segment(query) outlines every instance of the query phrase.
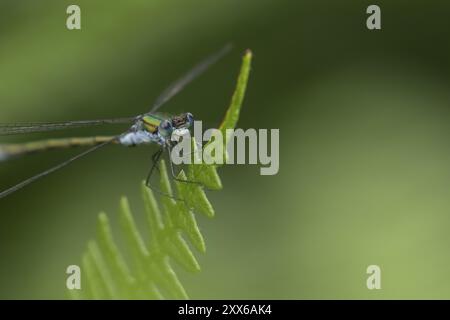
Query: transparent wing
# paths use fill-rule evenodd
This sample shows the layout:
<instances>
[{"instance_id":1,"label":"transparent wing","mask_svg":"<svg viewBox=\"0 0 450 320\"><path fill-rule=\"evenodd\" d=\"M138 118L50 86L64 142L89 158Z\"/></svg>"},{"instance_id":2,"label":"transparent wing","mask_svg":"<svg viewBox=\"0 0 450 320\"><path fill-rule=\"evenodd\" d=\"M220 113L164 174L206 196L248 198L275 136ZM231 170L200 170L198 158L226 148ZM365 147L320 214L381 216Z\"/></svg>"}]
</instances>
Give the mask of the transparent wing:
<instances>
[{"instance_id":1,"label":"transparent wing","mask_svg":"<svg viewBox=\"0 0 450 320\"><path fill-rule=\"evenodd\" d=\"M131 123L135 120L134 116L129 118L106 119L94 120L71 121L63 122L56 122L22 123L4 124L0 124L0 136L10 135L14 135L28 133L32 133L43 132L68 129L72 128L76 128L109 124L127 124Z\"/></svg>"},{"instance_id":2,"label":"transparent wing","mask_svg":"<svg viewBox=\"0 0 450 320\"><path fill-rule=\"evenodd\" d=\"M163 91L161 95L157 98L150 111L150 113L156 112L159 108L177 94L188 84L208 69L212 65L222 58L226 54L230 51L232 47L230 43L223 48L221 50L210 56L200 63L194 67L186 74L170 85L167 89Z\"/></svg>"},{"instance_id":3,"label":"transparent wing","mask_svg":"<svg viewBox=\"0 0 450 320\"><path fill-rule=\"evenodd\" d=\"M5 197L17 191L38 180L56 171L65 167L75 161L103 147L115 141L119 136L117 136L107 141L93 147L55 166L30 178L23 181L10 188L0 192L0 199Z\"/></svg>"}]
</instances>

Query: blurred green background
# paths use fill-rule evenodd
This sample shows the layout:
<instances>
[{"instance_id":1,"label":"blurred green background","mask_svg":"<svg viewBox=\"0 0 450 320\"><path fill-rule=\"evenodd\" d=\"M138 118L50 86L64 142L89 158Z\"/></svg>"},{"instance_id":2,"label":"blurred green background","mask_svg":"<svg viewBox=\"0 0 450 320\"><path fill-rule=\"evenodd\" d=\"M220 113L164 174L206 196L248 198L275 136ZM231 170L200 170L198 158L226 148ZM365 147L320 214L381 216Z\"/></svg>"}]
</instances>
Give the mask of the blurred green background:
<instances>
[{"instance_id":1,"label":"blurred green background","mask_svg":"<svg viewBox=\"0 0 450 320\"><path fill-rule=\"evenodd\" d=\"M228 166L221 170L225 190L209 194L217 213L214 220L198 218L207 243L207 253L199 257L203 272L192 275L180 270L179 275L191 298L276 298L300 299L323 298L450 298L450 145L450 87L450 3L442 1L376 1L382 10L382 30L374 32L365 28L367 1L329 1L235 0L195 1L177 0L81 1L0 1L0 122L77 120L129 116L145 112L162 89L198 61L230 41L236 46L233 52L164 107L167 112L189 111L212 127L219 124L233 90L243 51L250 47L254 53L253 69L240 123L241 128L280 128L280 173L275 176L260 176L258 166ZM148 171L152 148L125 149L111 146L0 201L0 298L65 298L66 266L79 263L87 241L94 236L97 213L104 209L115 221L120 195L128 195L135 211L140 211L139 184ZM0 164L0 188L5 188L72 155L74 150L45 154ZM82 31L68 31L65 26L67 5L78 4L82 11ZM71 134L114 133L113 127L2 139L3 143ZM382 290L366 289L366 268L373 263L382 269Z\"/></svg>"}]
</instances>

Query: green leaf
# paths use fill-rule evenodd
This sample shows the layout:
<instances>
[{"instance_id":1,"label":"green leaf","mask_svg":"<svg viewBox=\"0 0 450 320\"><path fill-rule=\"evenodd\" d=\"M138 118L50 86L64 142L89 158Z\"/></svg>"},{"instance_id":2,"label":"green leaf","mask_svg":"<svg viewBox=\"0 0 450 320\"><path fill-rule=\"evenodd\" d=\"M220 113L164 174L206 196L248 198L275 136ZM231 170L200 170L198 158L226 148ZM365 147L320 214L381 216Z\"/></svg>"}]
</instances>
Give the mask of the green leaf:
<instances>
[{"instance_id":1,"label":"green leaf","mask_svg":"<svg viewBox=\"0 0 450 320\"><path fill-rule=\"evenodd\" d=\"M228 109L224 119L221 124L219 128L225 136L225 129L232 129L236 128L239 117L242 104L244 99L251 67L252 56L252 52L248 49L243 57L243 61L237 83L236 89L232 97L231 103Z\"/></svg>"},{"instance_id":2,"label":"green leaf","mask_svg":"<svg viewBox=\"0 0 450 320\"><path fill-rule=\"evenodd\" d=\"M205 242L198 226L194 212L213 218L215 212L203 189L222 190L222 183L217 172L218 165L196 164L189 165L186 172L181 171L176 179L193 181L197 183L174 181L176 191L174 193L165 162L161 161L159 166L160 176L160 193L165 194L160 196L158 202L153 191L143 184L141 186L141 193L143 201L147 227L149 235L148 240L142 237L127 199L123 197L120 201L119 221L124 240L122 255L115 240L107 215L103 213L99 213L96 240L88 243L87 250L82 257L82 289L68 292L72 299L160 299L164 298L187 299L188 297L171 264L174 261L187 271L196 272L200 271L200 266L193 252L185 238L186 237L195 249L203 254L206 250ZM249 76L252 54L248 50L244 56L236 88L229 107L219 129L225 136L225 130L236 128Z\"/></svg>"}]
</instances>

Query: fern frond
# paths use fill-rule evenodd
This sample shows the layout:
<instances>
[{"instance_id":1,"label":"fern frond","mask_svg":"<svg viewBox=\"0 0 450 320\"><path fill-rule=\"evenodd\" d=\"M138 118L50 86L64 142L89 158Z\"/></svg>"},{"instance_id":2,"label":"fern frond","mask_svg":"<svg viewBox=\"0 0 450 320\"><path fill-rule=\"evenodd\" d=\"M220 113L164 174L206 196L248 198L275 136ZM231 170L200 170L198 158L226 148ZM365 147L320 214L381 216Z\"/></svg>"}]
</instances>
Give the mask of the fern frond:
<instances>
[{"instance_id":1,"label":"fern frond","mask_svg":"<svg viewBox=\"0 0 450 320\"><path fill-rule=\"evenodd\" d=\"M222 190L222 184L215 165L199 164L190 164L186 172L181 171L178 178L185 179L193 177L204 185L174 182L176 193L172 189L165 162L160 162L160 188L162 192L175 196L184 201L176 201L168 197L161 197L159 205L152 191L142 184L141 189L150 240L144 240L137 227L127 198L123 197L120 202L119 221L125 242L123 247L129 260L122 254L114 238L107 215L101 212L98 218L96 240L90 241L82 258L82 290L68 290L73 299L188 299L187 294L172 267L171 262L175 262L189 272L200 272L200 266L186 239L202 254L206 251L205 241L198 226L194 212L200 213L209 218L214 217L214 210L206 195L204 187L214 190ZM249 75L252 55L248 50L244 56L236 88L230 105L219 129L225 135L226 129L232 129L236 126L244 97Z\"/></svg>"}]
</instances>

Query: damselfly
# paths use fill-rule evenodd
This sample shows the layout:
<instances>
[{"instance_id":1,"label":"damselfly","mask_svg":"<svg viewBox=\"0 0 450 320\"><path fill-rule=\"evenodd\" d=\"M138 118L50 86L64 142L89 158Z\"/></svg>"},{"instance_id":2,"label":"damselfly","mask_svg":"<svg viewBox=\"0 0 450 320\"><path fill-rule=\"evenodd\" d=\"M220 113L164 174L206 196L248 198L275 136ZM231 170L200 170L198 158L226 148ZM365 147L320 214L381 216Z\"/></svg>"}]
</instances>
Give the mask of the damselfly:
<instances>
[{"instance_id":1,"label":"damselfly","mask_svg":"<svg viewBox=\"0 0 450 320\"><path fill-rule=\"evenodd\" d=\"M185 113L171 117L162 117L156 113L161 107L178 93L189 83L220 59L230 50L232 46L228 45L218 52L210 56L197 65L162 92L152 106L149 112L134 117L124 118L93 120L60 122L0 124L0 136L24 134L93 126L112 124L132 124L128 130L115 136L100 136L80 138L52 139L42 141L20 144L0 145L0 161L8 160L20 156L47 150L75 147L90 147L85 151L49 169L19 183L0 193L0 198L7 196L38 180L103 147L110 144L118 144L126 147L150 144L155 144L160 147L153 157L153 165L147 177L146 183L150 188L150 178L161 156L165 150L171 150L193 125L194 119L192 113ZM177 180L171 161L169 161L172 175ZM194 181L180 180L184 182L197 183Z\"/></svg>"}]
</instances>

